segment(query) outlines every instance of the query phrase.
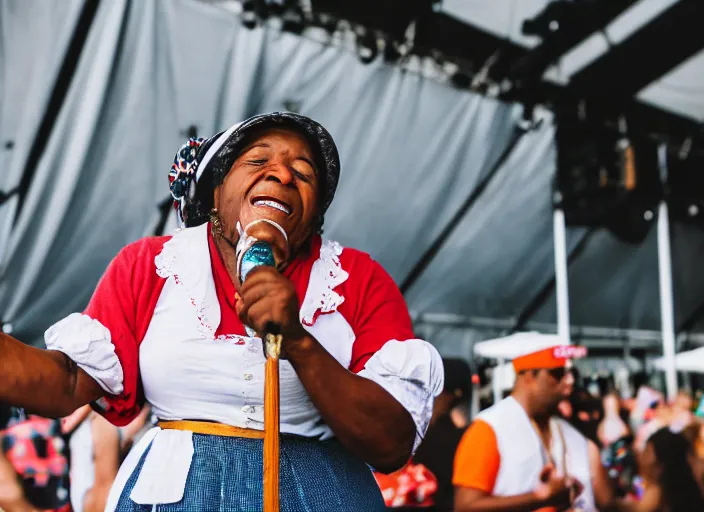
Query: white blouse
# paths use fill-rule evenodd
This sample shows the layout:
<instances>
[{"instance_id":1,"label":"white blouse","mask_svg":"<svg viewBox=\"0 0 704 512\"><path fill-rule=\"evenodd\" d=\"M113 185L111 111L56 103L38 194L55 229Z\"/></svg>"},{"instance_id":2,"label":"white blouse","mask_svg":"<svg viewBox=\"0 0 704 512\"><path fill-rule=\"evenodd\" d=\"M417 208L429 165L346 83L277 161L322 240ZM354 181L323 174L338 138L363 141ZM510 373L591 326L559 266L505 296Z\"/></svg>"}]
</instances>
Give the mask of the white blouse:
<instances>
[{"instance_id":1,"label":"white blouse","mask_svg":"<svg viewBox=\"0 0 704 512\"><path fill-rule=\"evenodd\" d=\"M167 242L155 260L156 273L166 279L144 338L139 346L139 370L146 400L152 405L153 413L163 420L194 419L218 422L239 427L263 430L264 357L262 339L233 335L214 337L220 321L220 309L210 263L206 225L179 231ZM418 429L414 449L421 441L430 420L433 397L439 393L443 384L442 360L433 346L422 340L388 340L358 374L378 383L409 411ZM322 244L319 260L315 261L300 315L304 327L345 367L349 366L355 334L348 321L336 308L344 300L334 289L348 277L339 260L343 247L329 241ZM191 432L156 429L138 445L143 450L153 443L131 497L137 504L174 503L182 498L193 452ZM81 314L73 314L51 327L45 335L47 348L65 352L110 394L121 394L123 370L111 342L111 332L96 320ZM290 363L282 359L280 363L281 432L322 439L330 439L334 434L321 418ZM134 464L124 464L119 472L124 482L140 458L130 456ZM324 308L326 312L309 325L316 311ZM114 504L120 496L114 488Z\"/></svg>"}]
</instances>

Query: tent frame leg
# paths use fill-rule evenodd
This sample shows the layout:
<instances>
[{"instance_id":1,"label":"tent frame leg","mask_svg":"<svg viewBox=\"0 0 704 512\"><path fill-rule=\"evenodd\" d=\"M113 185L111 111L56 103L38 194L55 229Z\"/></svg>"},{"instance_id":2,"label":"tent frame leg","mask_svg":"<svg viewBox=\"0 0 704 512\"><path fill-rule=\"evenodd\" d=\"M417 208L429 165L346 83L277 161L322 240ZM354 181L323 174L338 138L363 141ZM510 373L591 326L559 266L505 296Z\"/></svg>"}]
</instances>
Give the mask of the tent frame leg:
<instances>
[{"instance_id":1,"label":"tent frame leg","mask_svg":"<svg viewBox=\"0 0 704 512\"><path fill-rule=\"evenodd\" d=\"M570 332L569 301L568 272L568 262L566 244L566 229L564 211L559 208L555 208L553 215L553 231L554 253L555 277L557 304L557 326L558 334L565 344L571 344Z\"/></svg>"},{"instance_id":2,"label":"tent frame leg","mask_svg":"<svg viewBox=\"0 0 704 512\"><path fill-rule=\"evenodd\" d=\"M663 354L665 362L666 391L668 400L672 401L677 393L677 377L675 365L675 350L674 302L672 280L671 244L668 206L666 200L662 200L659 206L657 229L658 253L659 281ZM661 144L658 151L661 179L663 183L667 183L667 144Z\"/></svg>"}]
</instances>

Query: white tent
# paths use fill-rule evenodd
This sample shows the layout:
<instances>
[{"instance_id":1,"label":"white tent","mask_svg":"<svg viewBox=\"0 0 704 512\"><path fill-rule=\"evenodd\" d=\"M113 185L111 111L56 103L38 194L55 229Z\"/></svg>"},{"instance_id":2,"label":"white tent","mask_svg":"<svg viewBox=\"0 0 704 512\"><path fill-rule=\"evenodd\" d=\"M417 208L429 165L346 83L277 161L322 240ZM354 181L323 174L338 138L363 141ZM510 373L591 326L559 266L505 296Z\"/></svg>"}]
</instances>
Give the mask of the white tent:
<instances>
[{"instance_id":1,"label":"white tent","mask_svg":"<svg viewBox=\"0 0 704 512\"><path fill-rule=\"evenodd\" d=\"M678 353L675 357L675 367L677 371L693 373L704 373L704 347ZM657 369L662 370L666 370L666 361L664 357L655 359L654 364Z\"/></svg>"},{"instance_id":2,"label":"white tent","mask_svg":"<svg viewBox=\"0 0 704 512\"><path fill-rule=\"evenodd\" d=\"M566 344L566 340L558 335L546 334L532 331L530 332L520 332L515 334L500 338L479 342L474 345L474 354L484 358L502 361L510 361L517 357L533 352L558 345Z\"/></svg>"}]
</instances>

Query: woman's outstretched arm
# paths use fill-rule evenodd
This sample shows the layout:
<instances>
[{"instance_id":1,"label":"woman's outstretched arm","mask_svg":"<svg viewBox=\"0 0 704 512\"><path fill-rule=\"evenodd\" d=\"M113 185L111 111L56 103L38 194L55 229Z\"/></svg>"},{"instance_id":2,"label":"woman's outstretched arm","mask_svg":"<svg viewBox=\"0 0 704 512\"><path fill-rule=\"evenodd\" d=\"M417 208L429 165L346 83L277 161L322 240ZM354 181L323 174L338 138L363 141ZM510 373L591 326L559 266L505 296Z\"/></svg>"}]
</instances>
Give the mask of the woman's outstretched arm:
<instances>
[{"instance_id":1,"label":"woman's outstretched arm","mask_svg":"<svg viewBox=\"0 0 704 512\"><path fill-rule=\"evenodd\" d=\"M35 414L46 417L56 417L67 416L80 407L100 398L105 393L98 383L62 352L31 347L6 334L0 333L0 401L18 407L22 407Z\"/></svg>"}]
</instances>

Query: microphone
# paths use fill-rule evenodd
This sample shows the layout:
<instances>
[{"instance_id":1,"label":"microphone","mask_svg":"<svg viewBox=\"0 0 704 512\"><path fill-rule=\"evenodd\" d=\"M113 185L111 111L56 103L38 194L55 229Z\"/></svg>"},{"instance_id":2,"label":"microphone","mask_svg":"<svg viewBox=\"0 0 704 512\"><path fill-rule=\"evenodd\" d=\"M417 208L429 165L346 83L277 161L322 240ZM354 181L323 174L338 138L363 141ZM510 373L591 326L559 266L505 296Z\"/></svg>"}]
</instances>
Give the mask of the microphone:
<instances>
[{"instance_id":1,"label":"microphone","mask_svg":"<svg viewBox=\"0 0 704 512\"><path fill-rule=\"evenodd\" d=\"M241 282L244 283L247 276L253 269L259 266L269 266L276 267L273 251L270 244L262 241L256 241L246 250L242 256L239 267L239 273Z\"/></svg>"},{"instance_id":2,"label":"microphone","mask_svg":"<svg viewBox=\"0 0 704 512\"><path fill-rule=\"evenodd\" d=\"M240 260L239 267L240 282L244 283L247 277L252 270L260 266L270 266L276 268L274 254L271 245L262 241L256 241L245 250ZM273 322L268 322L266 326L266 334L279 335L281 331L280 326Z\"/></svg>"}]
</instances>

